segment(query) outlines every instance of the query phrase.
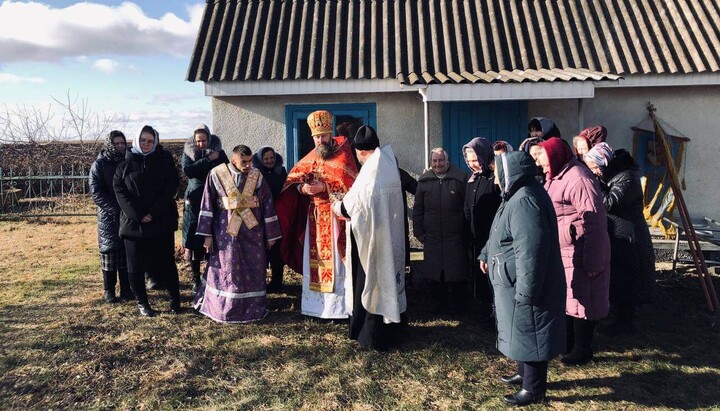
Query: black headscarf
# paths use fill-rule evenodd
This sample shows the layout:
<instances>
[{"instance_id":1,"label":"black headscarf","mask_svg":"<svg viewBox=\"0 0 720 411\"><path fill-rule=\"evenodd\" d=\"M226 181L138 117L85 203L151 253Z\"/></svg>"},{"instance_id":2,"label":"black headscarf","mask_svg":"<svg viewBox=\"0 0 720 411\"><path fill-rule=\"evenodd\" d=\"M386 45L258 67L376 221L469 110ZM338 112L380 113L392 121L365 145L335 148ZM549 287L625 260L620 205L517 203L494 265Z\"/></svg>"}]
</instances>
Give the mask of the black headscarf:
<instances>
[{"instance_id":1,"label":"black headscarf","mask_svg":"<svg viewBox=\"0 0 720 411\"><path fill-rule=\"evenodd\" d=\"M125 157L125 151L119 152L115 147L113 142L114 138L122 137L126 144L127 142L125 135L121 131L117 130L114 130L109 133L106 136L104 144L103 149L105 156L114 161L122 161Z\"/></svg>"}]
</instances>

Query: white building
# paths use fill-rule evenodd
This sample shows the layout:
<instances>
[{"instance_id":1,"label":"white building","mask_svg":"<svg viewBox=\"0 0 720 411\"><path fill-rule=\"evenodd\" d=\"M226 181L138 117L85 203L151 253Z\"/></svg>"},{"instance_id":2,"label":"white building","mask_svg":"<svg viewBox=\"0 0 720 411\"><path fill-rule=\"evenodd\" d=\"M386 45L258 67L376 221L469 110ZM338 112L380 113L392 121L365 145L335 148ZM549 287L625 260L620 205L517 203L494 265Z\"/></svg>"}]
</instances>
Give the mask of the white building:
<instances>
[{"instance_id":1,"label":"white building","mask_svg":"<svg viewBox=\"0 0 720 411\"><path fill-rule=\"evenodd\" d=\"M443 146L458 164L461 160L460 147L475 136L506 140L515 146L526 137L528 120L536 116L551 117L569 142L582 128L602 123L608 130L612 147L633 149L633 127L647 117L646 102L653 102L659 116L689 138L685 160L686 201L692 214L720 219L720 190L713 170L720 152L720 139L714 134L720 123L720 5L713 1L566 0L506 1L480 0L208 0L186 79L205 82L205 94L212 97L213 129L229 147L243 142L255 149L267 144L277 148L291 166L307 148L301 145L308 130L304 120L309 112L323 108L332 110L338 123L354 116L376 127L383 143L392 143L402 167L419 174L424 169L428 148ZM637 147L641 158L646 149Z\"/></svg>"}]
</instances>

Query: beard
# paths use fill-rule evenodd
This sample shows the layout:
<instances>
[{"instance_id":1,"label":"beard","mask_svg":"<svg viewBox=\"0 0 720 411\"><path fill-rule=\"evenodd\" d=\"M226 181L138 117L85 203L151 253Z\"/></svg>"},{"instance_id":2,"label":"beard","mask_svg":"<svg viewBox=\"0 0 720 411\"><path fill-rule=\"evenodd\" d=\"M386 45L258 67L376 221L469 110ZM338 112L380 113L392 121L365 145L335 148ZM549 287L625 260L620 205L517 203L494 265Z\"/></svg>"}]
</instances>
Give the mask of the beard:
<instances>
[{"instance_id":1,"label":"beard","mask_svg":"<svg viewBox=\"0 0 720 411\"><path fill-rule=\"evenodd\" d=\"M315 148L317 156L321 158L321 159L326 160L332 157L333 153L333 147L332 143L321 143Z\"/></svg>"}]
</instances>

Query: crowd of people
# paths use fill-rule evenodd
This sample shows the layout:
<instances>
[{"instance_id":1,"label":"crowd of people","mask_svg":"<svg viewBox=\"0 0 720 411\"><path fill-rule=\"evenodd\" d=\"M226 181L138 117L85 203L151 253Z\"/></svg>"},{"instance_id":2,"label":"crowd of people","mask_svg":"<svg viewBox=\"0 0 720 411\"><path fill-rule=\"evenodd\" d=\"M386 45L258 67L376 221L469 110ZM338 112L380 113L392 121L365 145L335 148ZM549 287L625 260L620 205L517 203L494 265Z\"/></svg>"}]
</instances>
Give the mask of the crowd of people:
<instances>
[{"instance_id":1,"label":"crowd of people","mask_svg":"<svg viewBox=\"0 0 720 411\"><path fill-rule=\"evenodd\" d=\"M400 167L390 144L382 146L375 128L358 124L341 124L335 137L332 113L322 110L311 113L307 120L315 147L287 173L282 156L269 146L254 152L246 145L237 145L227 157L220 140L204 123L196 127L185 145L180 165L189 182L184 197L182 246L192 271L193 308L218 322L243 323L261 320L267 315L266 293L282 292L285 265L302 275L301 314L322 319L348 319L350 337L364 347L384 351L396 345L408 320L405 283L409 262L409 216L414 236L423 244L422 274L429 290L431 312L451 316L471 310L484 326L497 332L497 349L518 364L516 373L501 377L502 382L522 387L504 400L518 406L545 401L549 361L558 356L565 365L583 365L593 360L593 337L596 331L613 336L632 330L636 305L651 300L655 258L643 213L643 196L637 165L627 149L614 150L606 143L607 129L599 125L584 130L567 143L552 119L535 117L528 124L528 135L516 152L510 143L476 136L461 148L469 173L456 166L442 147L431 150L430 167L416 180ZM146 289L159 282L168 292L170 313L182 312L174 240L179 217L175 201L180 179L172 155L161 146L157 130L146 125L130 150L123 132L112 131L91 170L89 185L98 210L98 239L106 303L134 299L141 317L158 315L149 303ZM414 194L414 207L408 216L406 193ZM268 265L272 279L266 283Z\"/></svg>"}]
</instances>

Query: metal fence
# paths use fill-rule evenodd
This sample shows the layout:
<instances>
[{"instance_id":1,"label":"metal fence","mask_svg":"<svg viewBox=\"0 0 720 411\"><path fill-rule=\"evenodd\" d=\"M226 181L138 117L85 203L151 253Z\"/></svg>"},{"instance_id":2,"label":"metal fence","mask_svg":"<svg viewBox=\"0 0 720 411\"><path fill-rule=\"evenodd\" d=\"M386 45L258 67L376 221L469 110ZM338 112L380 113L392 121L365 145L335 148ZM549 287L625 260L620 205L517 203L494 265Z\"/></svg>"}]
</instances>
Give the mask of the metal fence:
<instances>
[{"instance_id":1,"label":"metal fence","mask_svg":"<svg viewBox=\"0 0 720 411\"><path fill-rule=\"evenodd\" d=\"M0 217L73 216L95 215L95 209L90 194L88 178L88 170L72 168L68 169L61 168L57 170L30 169L22 171L0 169Z\"/></svg>"}]
</instances>

